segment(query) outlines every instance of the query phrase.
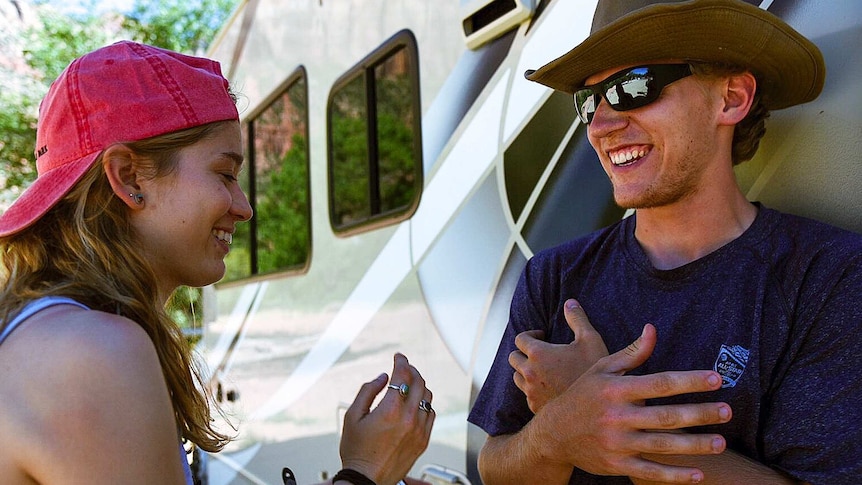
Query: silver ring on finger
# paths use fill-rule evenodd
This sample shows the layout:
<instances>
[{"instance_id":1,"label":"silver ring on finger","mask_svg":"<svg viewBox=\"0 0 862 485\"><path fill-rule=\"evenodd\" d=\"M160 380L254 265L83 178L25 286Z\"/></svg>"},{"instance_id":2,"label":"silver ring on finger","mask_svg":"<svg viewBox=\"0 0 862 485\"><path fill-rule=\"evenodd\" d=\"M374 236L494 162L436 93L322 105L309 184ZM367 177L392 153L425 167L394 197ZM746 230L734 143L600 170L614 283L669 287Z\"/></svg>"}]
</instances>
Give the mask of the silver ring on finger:
<instances>
[{"instance_id":1,"label":"silver ring on finger","mask_svg":"<svg viewBox=\"0 0 862 485\"><path fill-rule=\"evenodd\" d=\"M390 389L392 389L397 390L402 397L406 397L408 395L409 389L409 385L405 383L399 385L391 384L391 383L386 386Z\"/></svg>"},{"instance_id":2,"label":"silver ring on finger","mask_svg":"<svg viewBox=\"0 0 862 485\"><path fill-rule=\"evenodd\" d=\"M420 400L418 407L422 411L429 413L433 412L433 410L430 402L423 399L424 400Z\"/></svg>"}]
</instances>

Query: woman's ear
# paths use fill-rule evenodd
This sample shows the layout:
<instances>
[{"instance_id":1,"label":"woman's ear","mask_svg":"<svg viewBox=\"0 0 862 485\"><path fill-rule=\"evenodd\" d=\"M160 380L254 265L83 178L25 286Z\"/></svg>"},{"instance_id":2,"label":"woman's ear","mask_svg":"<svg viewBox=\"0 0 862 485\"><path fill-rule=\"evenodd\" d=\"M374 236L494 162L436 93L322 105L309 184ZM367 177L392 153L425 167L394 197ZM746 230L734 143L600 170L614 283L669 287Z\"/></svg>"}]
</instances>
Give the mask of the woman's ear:
<instances>
[{"instance_id":1,"label":"woman's ear","mask_svg":"<svg viewBox=\"0 0 862 485\"><path fill-rule=\"evenodd\" d=\"M756 79L752 73L748 72L738 73L727 77L724 83L723 104L723 108L720 114L720 123L727 125L735 125L744 119L749 112L753 103L757 85Z\"/></svg>"},{"instance_id":2,"label":"woman's ear","mask_svg":"<svg viewBox=\"0 0 862 485\"><path fill-rule=\"evenodd\" d=\"M141 209L144 203L143 196L139 182L140 175L138 171L140 166L136 162L137 156L126 146L122 144L116 144L110 146L104 151L102 161L106 175L115 195L129 207L134 210Z\"/></svg>"}]
</instances>

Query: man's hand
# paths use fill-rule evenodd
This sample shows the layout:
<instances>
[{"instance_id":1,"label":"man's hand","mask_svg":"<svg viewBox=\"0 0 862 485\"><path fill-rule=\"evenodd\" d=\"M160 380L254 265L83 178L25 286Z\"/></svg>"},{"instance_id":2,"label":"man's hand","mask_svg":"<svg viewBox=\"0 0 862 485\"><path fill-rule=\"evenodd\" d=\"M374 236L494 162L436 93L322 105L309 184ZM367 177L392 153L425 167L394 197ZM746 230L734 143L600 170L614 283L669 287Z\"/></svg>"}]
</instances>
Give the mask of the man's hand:
<instances>
[{"instance_id":1,"label":"man's hand","mask_svg":"<svg viewBox=\"0 0 862 485\"><path fill-rule=\"evenodd\" d=\"M550 344L541 340L544 336L542 331L528 331L517 336L515 342L518 349L510 354L509 361L514 370L514 382L525 394L530 408L536 415L543 431L531 434L545 457L599 475L621 475L667 483L691 483L703 479L704 471L690 464L670 464L648 459L644 455L714 455L724 452L726 444L722 436L715 434L691 434L679 432L690 427L724 423L730 420L731 410L727 404L721 403L645 406L645 400L720 389L721 377L713 371L673 371L641 376L630 376L625 374L640 366L652 355L656 342L655 328L647 323L640 338L622 350L610 356L602 338L592 326L585 312L575 300L567 300L564 309L566 320L576 337L571 344Z\"/></svg>"},{"instance_id":2,"label":"man's hand","mask_svg":"<svg viewBox=\"0 0 862 485\"><path fill-rule=\"evenodd\" d=\"M525 331L516 337L515 344L518 349L510 353L509 362L514 370L513 378L516 385L526 395L529 407L533 413L537 413L548 401L563 393L572 383L601 358L608 355L608 350L601 336L592 326L583 309L575 299L569 299L564 306L565 319L576 337L570 344L553 344L543 341L544 333L540 330Z\"/></svg>"},{"instance_id":3,"label":"man's hand","mask_svg":"<svg viewBox=\"0 0 862 485\"><path fill-rule=\"evenodd\" d=\"M624 375L643 364L653 352L656 342L655 328L648 323L637 340L617 353L601 358L558 397L547 402L537 417L541 428L539 444L542 454L551 460L566 463L596 475L619 475L671 483L695 483L703 479L704 473L699 468L664 464L643 458L643 454L708 455L723 453L726 446L724 438L717 434L690 434L669 432L690 427L725 423L731 419L731 408L725 403L709 403L645 406L644 401L650 399L717 390L721 385L721 377L714 371L672 371L640 376Z\"/></svg>"}]
</instances>

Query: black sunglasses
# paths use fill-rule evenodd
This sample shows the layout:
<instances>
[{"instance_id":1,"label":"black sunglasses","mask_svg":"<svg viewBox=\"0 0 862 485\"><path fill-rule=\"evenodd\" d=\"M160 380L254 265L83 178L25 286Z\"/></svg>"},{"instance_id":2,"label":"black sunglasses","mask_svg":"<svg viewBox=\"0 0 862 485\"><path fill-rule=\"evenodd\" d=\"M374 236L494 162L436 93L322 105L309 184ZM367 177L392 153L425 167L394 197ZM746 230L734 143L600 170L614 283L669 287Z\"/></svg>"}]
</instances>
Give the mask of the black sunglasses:
<instances>
[{"instance_id":1,"label":"black sunglasses","mask_svg":"<svg viewBox=\"0 0 862 485\"><path fill-rule=\"evenodd\" d=\"M692 74L690 66L686 64L654 64L624 69L595 84L581 88L574 93L574 102L578 116L584 124L590 124L602 97L606 100L611 108L617 111L623 111L635 109L649 104L656 100L667 85Z\"/></svg>"}]
</instances>

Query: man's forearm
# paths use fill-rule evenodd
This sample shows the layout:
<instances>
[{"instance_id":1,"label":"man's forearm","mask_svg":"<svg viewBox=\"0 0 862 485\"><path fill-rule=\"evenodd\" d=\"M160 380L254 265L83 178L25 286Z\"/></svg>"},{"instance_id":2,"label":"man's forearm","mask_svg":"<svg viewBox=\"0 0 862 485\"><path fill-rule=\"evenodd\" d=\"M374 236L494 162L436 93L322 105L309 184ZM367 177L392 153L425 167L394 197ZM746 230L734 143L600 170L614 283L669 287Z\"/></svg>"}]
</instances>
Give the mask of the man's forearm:
<instances>
[{"instance_id":1,"label":"man's forearm","mask_svg":"<svg viewBox=\"0 0 862 485\"><path fill-rule=\"evenodd\" d=\"M551 485L558 484L567 484L572 472L571 466L550 459L542 453L540 443L534 441L532 426L528 425L518 433L493 437L489 437L479 454L478 465L483 482L487 485L521 485L525 483L539 483Z\"/></svg>"},{"instance_id":2,"label":"man's forearm","mask_svg":"<svg viewBox=\"0 0 862 485\"><path fill-rule=\"evenodd\" d=\"M719 455L704 455L692 456L670 455L643 455L647 459L657 462L674 465L696 467L701 469L704 473L704 479L700 484L705 485L730 485L734 484L749 485L755 484L772 485L798 485L802 484L762 464L730 450L726 451ZM636 485L655 485L662 483L632 478L632 482Z\"/></svg>"}]
</instances>

